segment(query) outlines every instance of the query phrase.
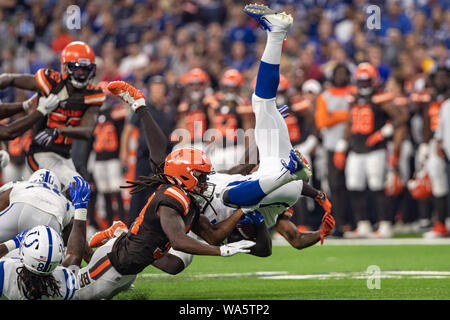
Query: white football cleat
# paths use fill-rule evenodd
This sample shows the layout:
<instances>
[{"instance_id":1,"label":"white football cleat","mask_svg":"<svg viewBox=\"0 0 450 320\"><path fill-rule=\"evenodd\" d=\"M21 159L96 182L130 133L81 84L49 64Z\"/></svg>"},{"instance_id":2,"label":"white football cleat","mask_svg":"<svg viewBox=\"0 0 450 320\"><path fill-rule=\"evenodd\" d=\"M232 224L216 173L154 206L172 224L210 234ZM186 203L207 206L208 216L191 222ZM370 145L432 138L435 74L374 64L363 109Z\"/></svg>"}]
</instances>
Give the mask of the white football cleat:
<instances>
[{"instance_id":1,"label":"white football cleat","mask_svg":"<svg viewBox=\"0 0 450 320\"><path fill-rule=\"evenodd\" d=\"M269 8L268 6L260 4L251 4L244 7L244 12L256 20L264 30L268 30L270 32L283 32L287 33L291 27L293 22L293 19L291 15L284 12L277 12Z\"/></svg>"}]
</instances>

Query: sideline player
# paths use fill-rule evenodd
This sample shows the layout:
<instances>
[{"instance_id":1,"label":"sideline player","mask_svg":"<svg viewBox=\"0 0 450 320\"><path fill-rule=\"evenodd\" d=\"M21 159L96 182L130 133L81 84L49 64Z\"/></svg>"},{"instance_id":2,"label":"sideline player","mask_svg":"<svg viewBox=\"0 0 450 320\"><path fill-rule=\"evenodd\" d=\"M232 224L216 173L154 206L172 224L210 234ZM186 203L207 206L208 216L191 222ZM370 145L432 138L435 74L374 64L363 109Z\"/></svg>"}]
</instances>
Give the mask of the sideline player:
<instances>
[{"instance_id":1,"label":"sideline player","mask_svg":"<svg viewBox=\"0 0 450 320\"><path fill-rule=\"evenodd\" d=\"M252 98L256 121L256 127L255 132L261 160L257 171L248 176L215 173L207 181L215 185L214 196L210 201L217 210L213 211L210 206L205 206L205 215L212 221L220 222L231 214L235 208L241 207L247 212L257 211L264 216L266 235L268 228L272 227L288 240L293 247L300 249L310 246L321 240L330 233L334 226L334 220L330 213L331 205L323 192L305 194L302 187L306 185L302 180L307 180L311 174L308 165L302 161L297 152L293 150L284 120L276 107L275 100L279 76L279 67L282 43L292 23L292 18L284 13L276 13L265 6L259 5L252 5L245 8L246 12L256 11L255 18L262 23L268 31L268 40L259 71L255 94ZM296 227L289 221L289 216L284 215L287 209L298 200L301 194L313 197L325 208L325 213L321 230L314 232L300 233ZM123 82L115 82L113 92L134 108L145 103L143 94L137 94L135 89ZM158 151L162 142L156 142L151 133L159 129L152 118L144 121L148 134L154 141L147 140L149 148L153 155L153 150ZM271 145L264 139L270 131L279 135L277 141ZM271 255L271 238L267 240L268 247L264 248L265 253L260 256ZM185 267L190 263L192 256L182 255L182 259ZM170 272L161 265L162 270L175 274L180 269L174 268ZM316 189L304 188L311 192ZM166 259L174 255L166 255Z\"/></svg>"},{"instance_id":2,"label":"sideline player","mask_svg":"<svg viewBox=\"0 0 450 320\"><path fill-rule=\"evenodd\" d=\"M35 75L9 74L0 74L0 89L11 86L27 90L33 90L45 96L55 94L61 101L56 109L49 113L43 120L36 124L34 137L27 156L27 163L33 172L41 168L50 169L56 173L63 186L63 190L67 190L69 183L74 176L79 176L71 158L72 139L80 139L87 140L91 138L95 127L99 110L105 99L105 95L99 86L91 83L96 71L95 55L91 47L82 41L75 41L68 44L61 53L61 73L51 69L39 69Z\"/></svg>"},{"instance_id":3,"label":"sideline player","mask_svg":"<svg viewBox=\"0 0 450 320\"><path fill-rule=\"evenodd\" d=\"M394 154L399 154L401 139L398 139L402 126L406 120L401 111L393 103L394 95L389 92L385 92L381 90L379 74L375 67L369 63L364 62L359 64L354 73L358 92L353 103L350 107L350 112L346 126L344 137L337 142L333 159L336 169L345 170L346 184L357 223L356 230L344 233L344 237L354 238L375 236L376 237L388 238L392 236L392 223L393 217L389 216L386 197L384 189L386 172L387 156L387 141L392 138L394 142ZM366 187L374 194L377 210L377 216L379 223L378 231L374 234L370 220L366 197Z\"/></svg>"}]
</instances>

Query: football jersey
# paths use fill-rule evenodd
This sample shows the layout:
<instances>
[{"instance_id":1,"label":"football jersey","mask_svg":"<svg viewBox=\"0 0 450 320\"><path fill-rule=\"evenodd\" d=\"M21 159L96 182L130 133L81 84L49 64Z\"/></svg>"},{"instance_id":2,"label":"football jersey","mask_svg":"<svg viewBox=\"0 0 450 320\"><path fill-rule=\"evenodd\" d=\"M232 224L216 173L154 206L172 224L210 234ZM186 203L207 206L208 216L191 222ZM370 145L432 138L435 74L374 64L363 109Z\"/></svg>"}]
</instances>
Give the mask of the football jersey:
<instances>
[{"instance_id":1,"label":"football jersey","mask_svg":"<svg viewBox=\"0 0 450 320\"><path fill-rule=\"evenodd\" d=\"M47 96L52 93L57 95L60 101L59 106L40 121L34 129L36 133L47 128L68 127L75 127L80 125L80 121L87 109L91 106L101 106L105 100L105 94L99 86L94 84L90 84L86 87L75 91L69 95L67 91L66 82L62 77L60 73L51 69L39 69L35 75L35 78L41 90ZM45 147L32 142L29 153L32 154L38 152L54 152L66 158L70 157L71 151L72 139L59 135L49 146Z\"/></svg>"},{"instance_id":2,"label":"football jersey","mask_svg":"<svg viewBox=\"0 0 450 320\"><path fill-rule=\"evenodd\" d=\"M0 299L5 300L27 300L27 299L23 291L19 289L18 282L18 275L16 269L23 266L22 262L17 258L5 258L0 260ZM53 272L52 274L59 286L60 296L50 298L45 295L42 300L72 300L78 287L75 274L71 270L62 266L58 266Z\"/></svg>"},{"instance_id":3,"label":"football jersey","mask_svg":"<svg viewBox=\"0 0 450 320\"><path fill-rule=\"evenodd\" d=\"M123 275L132 274L137 274L154 261L164 256L172 246L162 227L157 212L160 206L163 205L174 209L182 218L186 227L186 234L191 228L191 226L198 220L199 209L195 201L182 189L174 185L168 184L160 186L149 198L145 206L140 213L129 230L127 234L121 235L115 242L111 252L107 254L111 263L119 273Z\"/></svg>"},{"instance_id":4,"label":"football jersey","mask_svg":"<svg viewBox=\"0 0 450 320\"><path fill-rule=\"evenodd\" d=\"M300 197L303 185L301 181L293 181L284 185L267 195L257 204L250 207L242 208L244 212L250 212L256 210L262 214L264 218L266 226L269 228L275 225L279 216L285 213L287 209L294 205ZM231 216L236 209L225 205L223 201L223 196L224 192L233 186L245 181L257 179L262 174L257 171L253 174L246 176L238 174L232 175L218 173L208 176L208 182L215 184L214 197L211 204L214 206L216 213L208 206L205 210L205 216L213 223L222 221Z\"/></svg>"},{"instance_id":5,"label":"football jersey","mask_svg":"<svg viewBox=\"0 0 450 320\"><path fill-rule=\"evenodd\" d=\"M389 117L381 106L384 103L392 101L394 97L391 93L383 92L376 93L367 97L358 95L356 96L355 101L351 106L350 115L352 122L351 128L350 147L351 150L357 153L367 153L373 150L383 149L386 148L387 141L385 139L371 147L366 145L367 138L374 133L382 128L386 123Z\"/></svg>"},{"instance_id":6,"label":"football jersey","mask_svg":"<svg viewBox=\"0 0 450 320\"><path fill-rule=\"evenodd\" d=\"M120 136L124 126L127 110L128 109L118 107L101 111L100 112L94 132L94 139L93 149L94 149L97 161L101 161L119 158L119 150Z\"/></svg>"},{"instance_id":7,"label":"football jersey","mask_svg":"<svg viewBox=\"0 0 450 320\"><path fill-rule=\"evenodd\" d=\"M59 191L46 183L33 183L26 181L11 183L12 189L9 196L9 204L18 203L25 203L37 208L54 216L55 216L63 228L68 225L74 213L74 208L70 201Z\"/></svg>"}]
</instances>

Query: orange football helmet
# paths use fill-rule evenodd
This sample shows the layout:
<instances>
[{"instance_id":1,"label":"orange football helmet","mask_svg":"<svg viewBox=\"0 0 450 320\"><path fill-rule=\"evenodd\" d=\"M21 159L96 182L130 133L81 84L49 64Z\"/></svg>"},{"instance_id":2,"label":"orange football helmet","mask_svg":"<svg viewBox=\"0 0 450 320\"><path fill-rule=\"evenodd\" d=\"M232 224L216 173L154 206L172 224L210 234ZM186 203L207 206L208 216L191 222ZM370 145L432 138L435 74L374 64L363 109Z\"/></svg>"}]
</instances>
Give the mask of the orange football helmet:
<instances>
[{"instance_id":1,"label":"orange football helmet","mask_svg":"<svg viewBox=\"0 0 450 320\"><path fill-rule=\"evenodd\" d=\"M223 74L221 78L220 83L222 86L231 87L236 87L240 86L245 83L244 82L245 80L241 72L240 72L236 69L229 69Z\"/></svg>"},{"instance_id":2,"label":"orange football helmet","mask_svg":"<svg viewBox=\"0 0 450 320\"><path fill-rule=\"evenodd\" d=\"M404 189L404 184L400 176L396 171L392 170L390 170L387 175L387 178L385 186L385 194L392 197L401 194Z\"/></svg>"},{"instance_id":3,"label":"orange football helmet","mask_svg":"<svg viewBox=\"0 0 450 320\"><path fill-rule=\"evenodd\" d=\"M354 78L355 78L359 93L363 95L370 95L373 91L374 87L378 86L379 82L379 75L377 69L371 64L367 62L363 62L358 65L354 73Z\"/></svg>"},{"instance_id":4,"label":"orange football helmet","mask_svg":"<svg viewBox=\"0 0 450 320\"><path fill-rule=\"evenodd\" d=\"M409 180L407 186L410 193L413 198L417 200L421 200L428 199L432 194L432 188L430 179L427 173L423 171L418 171L420 172L416 173L413 179Z\"/></svg>"},{"instance_id":5,"label":"orange football helmet","mask_svg":"<svg viewBox=\"0 0 450 320\"><path fill-rule=\"evenodd\" d=\"M203 70L199 68L194 68L180 78L180 83L183 85L195 84L200 83L204 84L209 82L210 79L208 74Z\"/></svg>"},{"instance_id":6,"label":"orange football helmet","mask_svg":"<svg viewBox=\"0 0 450 320\"><path fill-rule=\"evenodd\" d=\"M211 173L212 167L210 159L203 151L192 148L183 148L171 152L165 159L164 173L170 177L167 178L174 178L178 184L182 185L188 190L203 193L207 188L206 178L207 174Z\"/></svg>"},{"instance_id":7,"label":"orange football helmet","mask_svg":"<svg viewBox=\"0 0 450 320\"><path fill-rule=\"evenodd\" d=\"M61 72L64 79L69 79L73 86L80 89L86 87L89 82L95 75L96 69L95 58L95 54L92 48L86 43L79 41L73 41L64 48L61 54Z\"/></svg>"}]
</instances>

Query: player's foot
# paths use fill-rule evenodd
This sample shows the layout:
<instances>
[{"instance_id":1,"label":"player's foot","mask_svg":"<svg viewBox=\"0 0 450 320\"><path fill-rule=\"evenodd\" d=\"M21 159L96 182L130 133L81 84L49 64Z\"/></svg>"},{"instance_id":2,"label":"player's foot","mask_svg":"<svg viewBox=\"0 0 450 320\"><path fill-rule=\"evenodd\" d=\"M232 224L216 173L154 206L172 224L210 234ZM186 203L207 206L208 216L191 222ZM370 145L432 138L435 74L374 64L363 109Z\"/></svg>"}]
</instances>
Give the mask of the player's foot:
<instances>
[{"instance_id":1,"label":"player's foot","mask_svg":"<svg viewBox=\"0 0 450 320\"><path fill-rule=\"evenodd\" d=\"M244 12L256 20L264 30L267 30L271 32L288 32L292 25L293 21L292 16L283 12L277 12L269 8L268 6L260 4L251 4L244 7Z\"/></svg>"},{"instance_id":2,"label":"player's foot","mask_svg":"<svg viewBox=\"0 0 450 320\"><path fill-rule=\"evenodd\" d=\"M424 238L432 239L435 238L440 238L447 237L449 234L445 224L441 222L436 222L433 228L433 229L428 232L425 232L423 235Z\"/></svg>"},{"instance_id":3,"label":"player's foot","mask_svg":"<svg viewBox=\"0 0 450 320\"><path fill-rule=\"evenodd\" d=\"M128 229L126 225L121 221L115 221L109 228L103 231L97 233L93 235L89 242L89 246L92 248L95 248L100 246L107 242L107 241L113 237L117 237L123 233L128 231Z\"/></svg>"},{"instance_id":4,"label":"player's foot","mask_svg":"<svg viewBox=\"0 0 450 320\"><path fill-rule=\"evenodd\" d=\"M289 161L288 165L283 159L281 162L284 168L293 176L294 180L299 180L308 181L312 175L311 169L305 157L304 158L298 150L292 149L290 152Z\"/></svg>"},{"instance_id":5,"label":"player's foot","mask_svg":"<svg viewBox=\"0 0 450 320\"><path fill-rule=\"evenodd\" d=\"M146 104L145 99L145 95L139 90L135 88L127 82L121 81L113 81L108 84L107 89L113 94L128 104L136 111L136 109Z\"/></svg>"},{"instance_id":6,"label":"player's foot","mask_svg":"<svg viewBox=\"0 0 450 320\"><path fill-rule=\"evenodd\" d=\"M355 239L366 238L370 238L373 233L372 227L370 221L364 220L362 220L358 222L357 227L355 230L349 231L344 232L343 237L347 239Z\"/></svg>"}]
</instances>

